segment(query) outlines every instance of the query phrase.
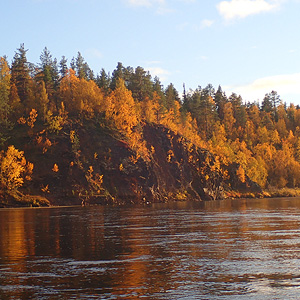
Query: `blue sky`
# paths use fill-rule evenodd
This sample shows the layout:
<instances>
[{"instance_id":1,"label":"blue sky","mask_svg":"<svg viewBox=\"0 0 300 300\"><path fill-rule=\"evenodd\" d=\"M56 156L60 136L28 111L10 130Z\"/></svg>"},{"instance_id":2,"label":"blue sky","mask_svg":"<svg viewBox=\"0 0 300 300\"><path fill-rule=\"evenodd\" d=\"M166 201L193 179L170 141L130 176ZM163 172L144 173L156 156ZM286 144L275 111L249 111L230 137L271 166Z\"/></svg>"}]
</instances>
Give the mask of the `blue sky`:
<instances>
[{"instance_id":1,"label":"blue sky","mask_svg":"<svg viewBox=\"0 0 300 300\"><path fill-rule=\"evenodd\" d=\"M244 101L262 100L265 94L273 90L277 91L283 101L300 105L300 20L299 16L300 0L229 0L225 1L215 0L9 0L1 3L2 36L0 47L0 56L7 55L10 62L21 42L25 44L28 60L38 64L40 55L46 45L52 55L59 61L64 54L69 60L79 51L97 75L103 67L107 72L112 72L120 61L125 66L141 66L160 78L165 87L172 82L181 94L184 82L187 89L196 89L199 85L204 87L210 82L216 89L220 84L228 97L233 91L241 95Z\"/></svg>"}]
</instances>

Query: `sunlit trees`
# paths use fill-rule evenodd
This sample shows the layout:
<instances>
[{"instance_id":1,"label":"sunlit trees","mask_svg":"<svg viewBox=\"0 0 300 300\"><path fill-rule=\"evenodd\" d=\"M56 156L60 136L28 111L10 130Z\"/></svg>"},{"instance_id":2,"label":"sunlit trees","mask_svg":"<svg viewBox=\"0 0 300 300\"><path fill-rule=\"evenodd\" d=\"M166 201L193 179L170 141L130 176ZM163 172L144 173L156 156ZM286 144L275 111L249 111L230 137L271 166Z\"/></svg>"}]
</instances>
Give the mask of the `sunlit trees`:
<instances>
[{"instance_id":1,"label":"sunlit trees","mask_svg":"<svg viewBox=\"0 0 300 300\"><path fill-rule=\"evenodd\" d=\"M167 87L165 91L165 100L166 108L169 109L173 108L175 104L176 103L174 102L179 100L178 91L177 91L172 83L170 83Z\"/></svg>"},{"instance_id":2,"label":"sunlit trees","mask_svg":"<svg viewBox=\"0 0 300 300\"><path fill-rule=\"evenodd\" d=\"M2 57L0 57L0 124L3 126L8 127L9 121L9 116L11 109L10 102L9 104L10 84L11 76L9 67L6 58Z\"/></svg>"},{"instance_id":3,"label":"sunlit trees","mask_svg":"<svg viewBox=\"0 0 300 300\"><path fill-rule=\"evenodd\" d=\"M80 110L80 99L78 99L76 94L77 86L79 85L80 79L75 75L75 71L73 69L69 69L65 75L65 77L61 80L60 87L60 97L65 100L64 101L65 104L68 111L69 112L73 114L78 113Z\"/></svg>"},{"instance_id":4,"label":"sunlit trees","mask_svg":"<svg viewBox=\"0 0 300 300\"><path fill-rule=\"evenodd\" d=\"M33 168L33 164L27 162L24 156L24 152L17 149L12 145L8 147L6 152L2 151L0 154L0 179L1 189L14 190L23 185L24 180L31 180L31 175Z\"/></svg>"},{"instance_id":5,"label":"sunlit trees","mask_svg":"<svg viewBox=\"0 0 300 300\"><path fill-rule=\"evenodd\" d=\"M88 82L85 78L80 79L75 75L75 71L73 69L69 69L64 77L61 81L60 88L60 97L63 99L66 106L66 110L73 115L80 114L80 115L84 114L87 116L92 117L95 112L103 111L105 105L103 99L104 96L103 93L94 81L90 80Z\"/></svg>"},{"instance_id":6,"label":"sunlit trees","mask_svg":"<svg viewBox=\"0 0 300 300\"><path fill-rule=\"evenodd\" d=\"M147 97L150 98L153 91L153 82L152 82L150 73L144 70L142 67L138 66L135 70L135 71L130 73L129 76L129 80L127 88L132 91L132 97L136 100L140 102Z\"/></svg>"},{"instance_id":7,"label":"sunlit trees","mask_svg":"<svg viewBox=\"0 0 300 300\"><path fill-rule=\"evenodd\" d=\"M130 148L147 156L147 150L143 138L144 128L150 124L152 126L161 125L175 132L194 145L205 148L213 153L220 170L224 171L233 163L239 164L238 175L242 181L248 176L262 186L273 185L279 187L300 187L300 107L292 104L288 107L281 100L279 95L274 90L266 94L261 104L257 102L244 104L241 96L234 93L227 97L219 85L217 92L210 83L204 89L199 86L194 90L185 88L182 97L172 83L164 87L158 77L152 78L150 73L141 67L125 67L120 61L111 75L102 68L96 79L80 52L71 61L69 70L67 58L63 56L59 64L45 46L40 57L40 63L34 65L27 61L27 51L22 43L14 56L10 67L5 57L0 57L0 116L1 134L7 133L15 127L17 131L22 127L17 124L26 124L30 139L34 140L38 130L46 135L56 133L72 131L74 124L82 124L93 121L98 125L112 129L122 136ZM9 146L3 142L7 139L0 135L0 147ZM1 157L5 157L4 151Z\"/></svg>"},{"instance_id":8,"label":"sunlit trees","mask_svg":"<svg viewBox=\"0 0 300 300\"><path fill-rule=\"evenodd\" d=\"M232 104L233 103L229 102L225 104L223 110L224 117L223 122L228 138L232 139L233 137L233 129L235 125L236 121L236 120L234 117Z\"/></svg>"},{"instance_id":9,"label":"sunlit trees","mask_svg":"<svg viewBox=\"0 0 300 300\"><path fill-rule=\"evenodd\" d=\"M107 110L105 111L107 119L112 121L115 126L122 131L128 134L131 134L133 129L138 123L138 118L135 103L133 97L132 99L132 94L125 86L124 80L119 79L116 84L115 90L111 92L110 96L107 96L106 103L108 103Z\"/></svg>"},{"instance_id":10,"label":"sunlit trees","mask_svg":"<svg viewBox=\"0 0 300 300\"><path fill-rule=\"evenodd\" d=\"M38 85L36 97L39 113L42 117L44 122L46 119L47 113L49 100L45 85L44 81L40 81L42 82Z\"/></svg>"}]
</instances>

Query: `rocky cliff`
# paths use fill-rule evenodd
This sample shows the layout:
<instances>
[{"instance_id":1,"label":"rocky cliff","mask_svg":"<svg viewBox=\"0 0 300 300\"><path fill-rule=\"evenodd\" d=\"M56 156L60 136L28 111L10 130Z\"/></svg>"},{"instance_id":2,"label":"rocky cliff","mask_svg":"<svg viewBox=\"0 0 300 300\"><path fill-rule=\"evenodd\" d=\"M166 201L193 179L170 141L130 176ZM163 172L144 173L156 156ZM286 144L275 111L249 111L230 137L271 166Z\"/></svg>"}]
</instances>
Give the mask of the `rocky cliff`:
<instances>
[{"instance_id":1,"label":"rocky cliff","mask_svg":"<svg viewBox=\"0 0 300 300\"><path fill-rule=\"evenodd\" d=\"M20 191L25 194L38 196L46 198L51 205L103 204L112 203L117 204L163 202L173 200L192 200L201 201L222 199L224 195L224 189L229 186L215 165L214 157L207 150L198 148L194 145L179 135L160 125L143 125L143 139L150 155L145 159L132 150L120 134L104 127L94 122L88 122L84 124L75 124L56 135L44 136L41 132L39 144L35 135L20 137L16 137L13 142L23 150L27 159L34 164L34 170L32 178ZM241 183L235 175L238 166L231 166L230 170L235 189L243 188L247 190L260 189L247 178L247 182ZM52 145L45 149L43 142L48 137Z\"/></svg>"}]
</instances>

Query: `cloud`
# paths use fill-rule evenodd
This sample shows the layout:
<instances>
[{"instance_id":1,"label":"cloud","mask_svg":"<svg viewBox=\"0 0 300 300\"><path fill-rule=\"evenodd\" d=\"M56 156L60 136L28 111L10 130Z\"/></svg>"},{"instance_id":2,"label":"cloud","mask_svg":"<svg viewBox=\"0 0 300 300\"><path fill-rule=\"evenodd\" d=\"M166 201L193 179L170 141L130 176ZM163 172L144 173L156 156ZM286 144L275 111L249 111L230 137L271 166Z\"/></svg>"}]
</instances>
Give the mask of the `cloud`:
<instances>
[{"instance_id":1,"label":"cloud","mask_svg":"<svg viewBox=\"0 0 300 300\"><path fill-rule=\"evenodd\" d=\"M150 72L151 76L153 77L157 76L160 80L161 81L166 81L168 76L171 73L165 69L164 69L160 67L146 67L145 69Z\"/></svg>"},{"instance_id":2,"label":"cloud","mask_svg":"<svg viewBox=\"0 0 300 300\"><path fill-rule=\"evenodd\" d=\"M151 9L155 9L156 13L159 14L163 15L174 11L173 9L169 8L166 2L166 0L123 0L124 2L133 7L143 7Z\"/></svg>"},{"instance_id":3,"label":"cloud","mask_svg":"<svg viewBox=\"0 0 300 300\"><path fill-rule=\"evenodd\" d=\"M195 0L180 0L180 1L188 4L190 3L194 3L197 1Z\"/></svg>"},{"instance_id":4,"label":"cloud","mask_svg":"<svg viewBox=\"0 0 300 300\"><path fill-rule=\"evenodd\" d=\"M208 60L208 56L203 55L199 57L201 60Z\"/></svg>"},{"instance_id":5,"label":"cloud","mask_svg":"<svg viewBox=\"0 0 300 300\"><path fill-rule=\"evenodd\" d=\"M243 99L247 101L262 100L265 94L269 93L273 90L278 92L279 95L281 95L282 100L292 102L288 95L289 95L300 102L300 73L295 73L293 74L285 74L273 76L266 77L258 79L247 85L239 86L230 86L224 87L224 90L236 93L242 96Z\"/></svg>"},{"instance_id":6,"label":"cloud","mask_svg":"<svg viewBox=\"0 0 300 300\"><path fill-rule=\"evenodd\" d=\"M151 1L149 0L128 0L127 3L133 6L142 6L147 7L151 6Z\"/></svg>"},{"instance_id":7,"label":"cloud","mask_svg":"<svg viewBox=\"0 0 300 300\"><path fill-rule=\"evenodd\" d=\"M259 13L268 12L277 9L281 5L282 0L275 0L271 1L261 0L233 0L229 1L223 1L217 4L217 8L221 16L227 21L240 18L244 18L250 15L259 14Z\"/></svg>"},{"instance_id":8,"label":"cloud","mask_svg":"<svg viewBox=\"0 0 300 300\"><path fill-rule=\"evenodd\" d=\"M202 21L200 27L200 28L204 29L203 28L211 27L214 23L214 20L205 19L203 20Z\"/></svg>"},{"instance_id":9,"label":"cloud","mask_svg":"<svg viewBox=\"0 0 300 300\"><path fill-rule=\"evenodd\" d=\"M214 20L205 19L201 21L200 24L194 24L194 25L187 22L182 23L178 24L176 28L180 31L187 31L192 30L197 32L203 30L203 29L211 27L215 22Z\"/></svg>"},{"instance_id":10,"label":"cloud","mask_svg":"<svg viewBox=\"0 0 300 300\"><path fill-rule=\"evenodd\" d=\"M126 1L129 5L134 6L150 7L158 5L161 6L165 4L165 0L126 0L125 3Z\"/></svg>"},{"instance_id":11,"label":"cloud","mask_svg":"<svg viewBox=\"0 0 300 300\"><path fill-rule=\"evenodd\" d=\"M90 48L86 50L86 52L89 56L93 57L98 58L98 59L103 57L103 55L98 49L94 48Z\"/></svg>"}]
</instances>

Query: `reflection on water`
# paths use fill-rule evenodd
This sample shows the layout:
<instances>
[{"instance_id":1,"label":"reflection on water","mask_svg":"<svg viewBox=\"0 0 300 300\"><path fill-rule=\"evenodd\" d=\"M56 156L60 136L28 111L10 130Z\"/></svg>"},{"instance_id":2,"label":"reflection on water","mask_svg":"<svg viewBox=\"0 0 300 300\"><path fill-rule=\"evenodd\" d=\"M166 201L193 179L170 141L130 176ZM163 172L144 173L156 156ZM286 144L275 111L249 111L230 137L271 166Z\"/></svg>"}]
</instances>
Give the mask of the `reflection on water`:
<instances>
[{"instance_id":1,"label":"reflection on water","mask_svg":"<svg viewBox=\"0 0 300 300\"><path fill-rule=\"evenodd\" d=\"M35 209L0 209L0 299L142 299L224 299L299 299L300 289L300 198L286 199L228 200L219 202L158 204L145 207L74 207Z\"/></svg>"}]
</instances>

